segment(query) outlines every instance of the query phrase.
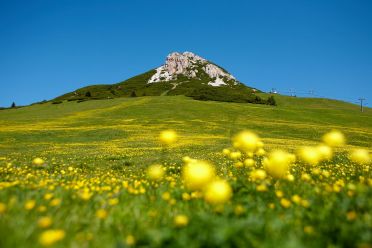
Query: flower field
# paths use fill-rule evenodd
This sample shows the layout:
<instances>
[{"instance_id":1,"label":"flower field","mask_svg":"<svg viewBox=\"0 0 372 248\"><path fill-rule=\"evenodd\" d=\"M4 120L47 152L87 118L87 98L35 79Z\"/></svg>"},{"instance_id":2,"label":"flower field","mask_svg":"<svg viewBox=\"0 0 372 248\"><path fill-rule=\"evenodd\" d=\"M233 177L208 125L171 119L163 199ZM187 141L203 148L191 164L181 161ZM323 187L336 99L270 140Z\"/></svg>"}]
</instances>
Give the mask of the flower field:
<instances>
[{"instance_id":1,"label":"flower field","mask_svg":"<svg viewBox=\"0 0 372 248\"><path fill-rule=\"evenodd\" d=\"M361 115L353 105L319 99L305 99L279 98L278 107L231 103L202 102L179 97L148 97L94 101L80 103L68 102L58 105L44 104L0 112L0 247L372 247L372 142L372 113L369 108Z\"/></svg>"}]
</instances>

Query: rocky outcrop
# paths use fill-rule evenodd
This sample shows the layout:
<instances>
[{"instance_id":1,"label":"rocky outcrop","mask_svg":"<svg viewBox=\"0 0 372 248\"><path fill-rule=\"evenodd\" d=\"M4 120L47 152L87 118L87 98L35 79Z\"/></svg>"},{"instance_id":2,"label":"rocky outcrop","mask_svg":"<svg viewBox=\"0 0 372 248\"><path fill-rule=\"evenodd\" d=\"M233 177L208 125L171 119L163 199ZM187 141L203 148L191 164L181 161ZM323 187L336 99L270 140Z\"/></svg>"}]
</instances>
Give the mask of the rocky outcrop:
<instances>
[{"instance_id":1,"label":"rocky outcrop","mask_svg":"<svg viewBox=\"0 0 372 248\"><path fill-rule=\"evenodd\" d=\"M230 74L225 71L221 68L213 64L201 57L191 52L177 53L179 52L173 52L167 56L165 64L161 66L156 69L156 73L149 79L148 83L166 82L176 80L179 75L185 76L189 78L197 78L201 71L202 71L210 78L210 82L207 84L213 86L218 86L227 85L232 82L236 85L238 83L234 77Z\"/></svg>"}]
</instances>

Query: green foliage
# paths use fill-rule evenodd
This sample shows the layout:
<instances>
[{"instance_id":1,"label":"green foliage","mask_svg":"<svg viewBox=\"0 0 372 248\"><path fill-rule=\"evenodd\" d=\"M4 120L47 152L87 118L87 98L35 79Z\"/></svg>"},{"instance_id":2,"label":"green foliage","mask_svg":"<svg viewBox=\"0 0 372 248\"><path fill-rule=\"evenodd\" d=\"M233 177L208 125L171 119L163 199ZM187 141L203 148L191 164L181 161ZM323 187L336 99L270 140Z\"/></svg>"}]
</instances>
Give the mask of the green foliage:
<instances>
[{"instance_id":1,"label":"green foliage","mask_svg":"<svg viewBox=\"0 0 372 248\"><path fill-rule=\"evenodd\" d=\"M270 105L276 106L276 102L274 96L269 96L267 100L267 104Z\"/></svg>"},{"instance_id":2,"label":"green foliage","mask_svg":"<svg viewBox=\"0 0 372 248\"><path fill-rule=\"evenodd\" d=\"M131 96L132 97L137 97L137 95L135 91L132 91Z\"/></svg>"}]
</instances>

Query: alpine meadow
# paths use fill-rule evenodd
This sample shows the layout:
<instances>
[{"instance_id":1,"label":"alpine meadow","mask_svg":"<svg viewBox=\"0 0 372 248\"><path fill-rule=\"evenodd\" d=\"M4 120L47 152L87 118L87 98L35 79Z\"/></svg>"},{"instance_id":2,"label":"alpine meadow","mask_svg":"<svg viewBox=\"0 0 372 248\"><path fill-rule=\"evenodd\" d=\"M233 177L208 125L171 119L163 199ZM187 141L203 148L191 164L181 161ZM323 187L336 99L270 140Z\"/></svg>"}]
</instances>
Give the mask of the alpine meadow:
<instances>
[{"instance_id":1,"label":"alpine meadow","mask_svg":"<svg viewBox=\"0 0 372 248\"><path fill-rule=\"evenodd\" d=\"M134 247L183 248L372 248L372 1L364 0L261 1L253 0L156 1L34 0L0 1L0 248L130 248Z\"/></svg>"},{"instance_id":2,"label":"alpine meadow","mask_svg":"<svg viewBox=\"0 0 372 248\"><path fill-rule=\"evenodd\" d=\"M58 247L110 247L117 246L194 247L207 246L276 247L363 246L371 243L372 182L370 164L372 110L368 108L361 114L358 107L347 103L323 99L303 99L276 95L277 106L256 104L198 101L182 96L163 96L122 98L81 102L67 101L60 104L45 103L17 109L9 109L0 111L1 133L0 235L1 247L34 247L54 245ZM330 131L332 136L322 136Z\"/></svg>"}]
</instances>

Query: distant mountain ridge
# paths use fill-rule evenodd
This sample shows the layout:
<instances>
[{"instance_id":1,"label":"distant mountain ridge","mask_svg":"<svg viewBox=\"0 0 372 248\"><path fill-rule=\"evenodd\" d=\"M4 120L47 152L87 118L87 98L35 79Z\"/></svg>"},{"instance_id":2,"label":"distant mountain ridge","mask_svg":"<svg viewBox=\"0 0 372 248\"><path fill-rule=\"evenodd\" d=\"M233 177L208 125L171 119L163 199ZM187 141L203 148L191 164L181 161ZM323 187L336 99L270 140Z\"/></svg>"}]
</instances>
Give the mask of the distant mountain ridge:
<instances>
[{"instance_id":1,"label":"distant mountain ridge","mask_svg":"<svg viewBox=\"0 0 372 248\"><path fill-rule=\"evenodd\" d=\"M120 97L152 96L169 95L183 95L191 97L198 100L208 100L232 102L243 102L267 104L275 105L275 100L271 99L265 100L256 95L259 90L249 87L240 82L231 74L221 67L191 52L182 52L184 53L173 52L167 56L164 64L157 68L131 78L120 83L109 85L95 85L84 87L58 97L53 100L56 104L65 100L70 101L84 101L92 99L104 99Z\"/></svg>"}]
</instances>

